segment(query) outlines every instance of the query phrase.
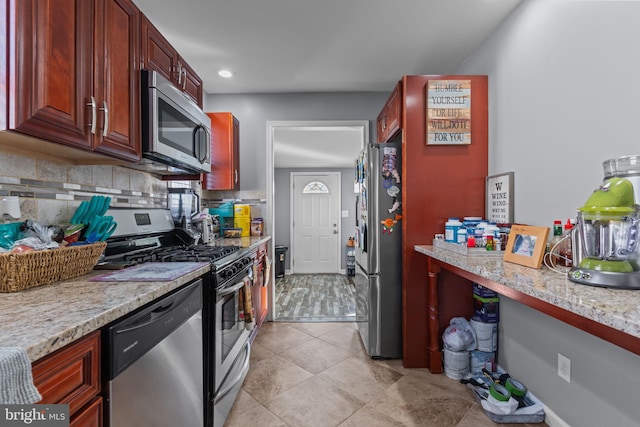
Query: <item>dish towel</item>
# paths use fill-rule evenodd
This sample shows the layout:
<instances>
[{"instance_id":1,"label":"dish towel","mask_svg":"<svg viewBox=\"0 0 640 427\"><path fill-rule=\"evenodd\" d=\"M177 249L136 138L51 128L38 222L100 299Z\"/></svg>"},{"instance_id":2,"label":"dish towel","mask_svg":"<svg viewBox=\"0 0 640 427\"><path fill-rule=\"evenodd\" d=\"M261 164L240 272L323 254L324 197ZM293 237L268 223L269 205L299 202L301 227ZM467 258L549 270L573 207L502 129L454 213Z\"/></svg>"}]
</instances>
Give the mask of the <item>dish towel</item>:
<instances>
[{"instance_id":1,"label":"dish towel","mask_svg":"<svg viewBox=\"0 0 640 427\"><path fill-rule=\"evenodd\" d=\"M22 348L16 347L0 347L0 404L30 404L38 402L42 399L40 394L33 383L31 368L31 364L26 353Z\"/></svg>"}]
</instances>

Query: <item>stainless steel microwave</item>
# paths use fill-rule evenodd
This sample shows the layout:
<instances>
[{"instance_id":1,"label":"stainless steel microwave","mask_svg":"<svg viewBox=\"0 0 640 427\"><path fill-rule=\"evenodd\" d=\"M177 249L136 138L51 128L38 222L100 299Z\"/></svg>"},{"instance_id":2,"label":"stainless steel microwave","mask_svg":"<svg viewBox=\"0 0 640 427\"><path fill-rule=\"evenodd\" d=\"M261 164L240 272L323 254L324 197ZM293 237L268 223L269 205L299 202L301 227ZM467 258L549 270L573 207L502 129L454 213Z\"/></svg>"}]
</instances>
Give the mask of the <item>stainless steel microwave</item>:
<instances>
[{"instance_id":1,"label":"stainless steel microwave","mask_svg":"<svg viewBox=\"0 0 640 427\"><path fill-rule=\"evenodd\" d=\"M203 172L211 172L211 154L210 150L211 126L210 118L204 113L200 107L166 79L155 71L142 70L141 86L142 90L141 109L142 162L139 169L166 174L197 174Z\"/></svg>"}]
</instances>

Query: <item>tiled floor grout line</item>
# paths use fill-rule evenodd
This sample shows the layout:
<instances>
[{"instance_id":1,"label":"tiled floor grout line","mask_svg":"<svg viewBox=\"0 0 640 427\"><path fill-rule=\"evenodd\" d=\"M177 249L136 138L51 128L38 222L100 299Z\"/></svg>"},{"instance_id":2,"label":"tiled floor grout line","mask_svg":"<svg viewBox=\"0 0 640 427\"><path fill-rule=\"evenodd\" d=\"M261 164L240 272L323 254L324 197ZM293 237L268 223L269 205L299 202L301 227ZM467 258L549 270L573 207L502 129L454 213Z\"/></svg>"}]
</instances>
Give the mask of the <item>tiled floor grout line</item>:
<instances>
[{"instance_id":1,"label":"tiled floor grout line","mask_svg":"<svg viewBox=\"0 0 640 427\"><path fill-rule=\"evenodd\" d=\"M269 322L263 325L254 342L249 373L224 427L241 427L258 425L262 427L395 427L399 426L452 427L493 427L497 425L487 417L466 386L441 374L431 374L425 369L405 369L400 360L373 360L364 353L356 324L352 322L321 322L313 317L313 321ZM544 423L535 426L546 427Z\"/></svg>"}]
</instances>

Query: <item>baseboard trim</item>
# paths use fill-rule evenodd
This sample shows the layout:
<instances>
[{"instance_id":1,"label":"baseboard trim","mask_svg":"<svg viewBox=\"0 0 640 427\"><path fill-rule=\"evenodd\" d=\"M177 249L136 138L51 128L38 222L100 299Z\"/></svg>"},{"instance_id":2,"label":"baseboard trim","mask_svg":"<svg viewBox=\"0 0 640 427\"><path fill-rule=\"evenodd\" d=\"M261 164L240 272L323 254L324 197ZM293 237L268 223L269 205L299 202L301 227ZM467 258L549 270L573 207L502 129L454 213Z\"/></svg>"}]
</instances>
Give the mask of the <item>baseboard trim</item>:
<instances>
[{"instance_id":1,"label":"baseboard trim","mask_svg":"<svg viewBox=\"0 0 640 427\"><path fill-rule=\"evenodd\" d=\"M548 407L544 404L545 418L545 423L550 427L572 427L562 419L553 411Z\"/></svg>"}]
</instances>

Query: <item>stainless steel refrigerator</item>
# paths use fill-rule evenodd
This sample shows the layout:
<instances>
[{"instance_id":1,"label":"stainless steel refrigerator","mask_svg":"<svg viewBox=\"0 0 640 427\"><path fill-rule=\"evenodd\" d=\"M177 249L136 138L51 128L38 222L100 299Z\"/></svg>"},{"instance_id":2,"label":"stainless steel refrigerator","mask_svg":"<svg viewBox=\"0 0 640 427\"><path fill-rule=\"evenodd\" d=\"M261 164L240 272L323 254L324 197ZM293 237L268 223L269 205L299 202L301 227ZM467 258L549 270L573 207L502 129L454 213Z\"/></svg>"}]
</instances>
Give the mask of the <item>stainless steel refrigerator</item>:
<instances>
[{"instance_id":1,"label":"stainless steel refrigerator","mask_svg":"<svg viewBox=\"0 0 640 427\"><path fill-rule=\"evenodd\" d=\"M356 274L354 279L356 290L356 320L361 338L369 355L374 358L402 358L402 251L401 142L381 144L370 144L360 154L356 162L355 171L357 186L359 190L356 200Z\"/></svg>"}]
</instances>

